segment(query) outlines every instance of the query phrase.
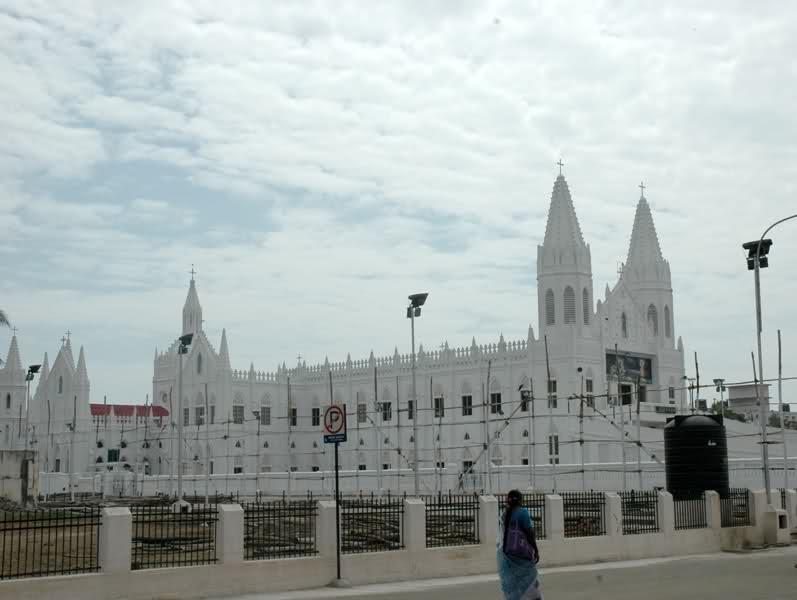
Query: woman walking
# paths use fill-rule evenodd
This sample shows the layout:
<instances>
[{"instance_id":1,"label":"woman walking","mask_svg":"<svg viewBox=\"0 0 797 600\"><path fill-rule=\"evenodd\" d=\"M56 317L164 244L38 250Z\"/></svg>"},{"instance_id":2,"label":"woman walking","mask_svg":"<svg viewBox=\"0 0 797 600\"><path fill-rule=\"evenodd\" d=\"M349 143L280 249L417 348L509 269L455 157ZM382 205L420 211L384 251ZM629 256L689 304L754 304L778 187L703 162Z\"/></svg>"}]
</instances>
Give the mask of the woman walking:
<instances>
[{"instance_id":1,"label":"woman walking","mask_svg":"<svg viewBox=\"0 0 797 600\"><path fill-rule=\"evenodd\" d=\"M517 490L512 490L507 494L505 508L499 519L499 534L497 552L498 571L502 590L505 600L542 600L536 565L539 561L539 552L529 511L522 506L522 494Z\"/></svg>"}]
</instances>

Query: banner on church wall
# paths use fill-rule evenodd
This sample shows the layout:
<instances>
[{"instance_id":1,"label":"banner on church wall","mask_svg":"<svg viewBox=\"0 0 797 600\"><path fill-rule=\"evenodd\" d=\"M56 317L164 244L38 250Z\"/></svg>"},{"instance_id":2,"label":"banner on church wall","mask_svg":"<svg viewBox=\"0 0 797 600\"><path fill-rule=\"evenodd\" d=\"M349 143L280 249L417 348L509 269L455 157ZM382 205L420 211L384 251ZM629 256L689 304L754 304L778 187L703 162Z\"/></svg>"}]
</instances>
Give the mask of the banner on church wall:
<instances>
[{"instance_id":1,"label":"banner on church wall","mask_svg":"<svg viewBox=\"0 0 797 600\"><path fill-rule=\"evenodd\" d=\"M618 376L616 364L619 365L619 376L620 380L636 382L638 379L641 383L650 384L653 380L652 359L645 357L628 354L622 352L617 355L613 352L607 352L606 357L606 369L607 375L611 380L616 380Z\"/></svg>"}]
</instances>

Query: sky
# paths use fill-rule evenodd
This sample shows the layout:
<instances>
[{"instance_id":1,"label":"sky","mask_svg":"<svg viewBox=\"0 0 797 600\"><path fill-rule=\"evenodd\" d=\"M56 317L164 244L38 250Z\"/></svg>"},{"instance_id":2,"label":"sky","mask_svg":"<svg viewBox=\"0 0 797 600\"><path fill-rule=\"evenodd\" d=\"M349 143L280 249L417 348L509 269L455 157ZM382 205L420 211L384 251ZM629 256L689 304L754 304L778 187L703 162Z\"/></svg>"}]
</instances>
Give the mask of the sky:
<instances>
[{"instance_id":1,"label":"sky","mask_svg":"<svg viewBox=\"0 0 797 600\"><path fill-rule=\"evenodd\" d=\"M697 351L702 379L750 380L755 339L753 280L740 244L758 238L770 223L797 211L795 160L797 156L797 6L780 2L579 3L470 1L446 2L57 2L0 0L0 220L0 304L17 328L24 363L40 362L45 350L52 361L67 330L75 347L85 346L94 401L142 402L151 390L153 352L181 334L181 312L193 263L207 331L216 348L226 326L233 367L271 371L281 364L346 360L410 350L404 307L409 292L431 292L416 332L425 347L525 338L529 325L537 325L536 257L560 157L585 239L591 246L596 300L616 281L618 264L625 260L641 180L645 183L663 253L671 264L676 332L684 338L689 374ZM765 377L777 375L776 329L783 329L784 375L797 376L797 337L793 297L797 287L797 219L774 230L769 270L763 271ZM12 331L2 330L0 342L4 354Z\"/></svg>"}]
</instances>

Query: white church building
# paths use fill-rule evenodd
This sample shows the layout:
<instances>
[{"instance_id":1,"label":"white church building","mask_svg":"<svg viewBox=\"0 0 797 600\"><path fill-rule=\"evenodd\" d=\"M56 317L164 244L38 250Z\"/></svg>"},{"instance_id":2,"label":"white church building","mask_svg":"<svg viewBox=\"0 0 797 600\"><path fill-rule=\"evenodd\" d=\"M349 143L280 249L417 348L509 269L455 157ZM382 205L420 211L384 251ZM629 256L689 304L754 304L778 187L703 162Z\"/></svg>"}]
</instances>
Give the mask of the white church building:
<instances>
[{"instance_id":1,"label":"white church building","mask_svg":"<svg viewBox=\"0 0 797 600\"><path fill-rule=\"evenodd\" d=\"M662 427L669 416L690 411L685 393L683 342L677 337L670 267L662 254L648 201L640 196L631 230L629 250L617 281L595 299L590 246L584 240L566 180L561 173L554 181L543 244L537 250L538 331L529 325L527 338L455 347L417 351L417 407L413 407L411 356L394 349L393 353L312 365L281 366L274 372L232 367L226 329L215 347L202 328L203 314L196 281L192 275L178 333L194 335L186 354L179 355L176 338L163 352L155 351L150 406L92 404L86 358L82 347L75 367L70 340L66 337L51 368L46 355L28 417L25 421L25 376L15 335L0 375L2 447L39 449L46 472L98 473L123 469L136 473L145 493L174 492L179 418L184 425L182 473L190 480L186 489L200 491L206 478L224 481L224 489L323 489L333 468L331 448L322 443L321 416L330 403L347 405L349 441L341 447L347 489L411 489L416 429L425 492L464 483L485 488L487 478L529 473L529 482L543 489L561 486L577 488L582 460L591 472L589 488L617 489L622 454L645 487L664 484ZM758 449L753 435L729 439L729 458L748 462L755 478ZM182 368L182 413L178 412L179 364ZM727 422L728 426L749 434L750 424ZM532 401L523 401L519 388L532 389Z\"/></svg>"}]
</instances>

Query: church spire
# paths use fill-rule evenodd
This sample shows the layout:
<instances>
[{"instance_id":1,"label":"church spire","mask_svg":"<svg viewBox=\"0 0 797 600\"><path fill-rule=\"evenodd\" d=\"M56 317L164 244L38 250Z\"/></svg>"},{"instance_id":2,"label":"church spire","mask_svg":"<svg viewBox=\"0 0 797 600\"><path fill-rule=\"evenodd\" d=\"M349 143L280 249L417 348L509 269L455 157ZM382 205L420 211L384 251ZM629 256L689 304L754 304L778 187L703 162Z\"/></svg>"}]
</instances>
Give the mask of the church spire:
<instances>
[{"instance_id":1,"label":"church spire","mask_svg":"<svg viewBox=\"0 0 797 600\"><path fill-rule=\"evenodd\" d=\"M650 281L651 280L670 281L670 272L669 265L662 255L650 207L644 195L644 184L640 184L641 193L636 210L627 259L623 269L623 275L630 279Z\"/></svg>"},{"instance_id":2,"label":"church spire","mask_svg":"<svg viewBox=\"0 0 797 600\"><path fill-rule=\"evenodd\" d=\"M199 300L194 277L196 273L192 265L188 294L183 309L183 325L181 334L190 333L196 334L202 330L202 308Z\"/></svg>"},{"instance_id":3,"label":"church spire","mask_svg":"<svg viewBox=\"0 0 797 600\"><path fill-rule=\"evenodd\" d=\"M87 370L84 348L81 345L75 376L76 377L75 381L77 386L85 387L89 387L89 380Z\"/></svg>"},{"instance_id":4,"label":"church spire","mask_svg":"<svg viewBox=\"0 0 797 600\"><path fill-rule=\"evenodd\" d=\"M226 329L223 328L220 346L219 357L222 367L226 369L230 369L230 360L229 355L228 344L226 334Z\"/></svg>"},{"instance_id":5,"label":"church spire","mask_svg":"<svg viewBox=\"0 0 797 600\"><path fill-rule=\"evenodd\" d=\"M589 265L590 261L588 247L584 240L567 182L561 172L561 159L558 164L560 168L560 172L555 181L551 197L548 214L544 240L539 257L543 266L571 267Z\"/></svg>"},{"instance_id":6,"label":"church spire","mask_svg":"<svg viewBox=\"0 0 797 600\"><path fill-rule=\"evenodd\" d=\"M11 340L9 349L5 363L4 368L7 371L22 371L22 366L21 359L18 347L17 337L15 333Z\"/></svg>"}]
</instances>

